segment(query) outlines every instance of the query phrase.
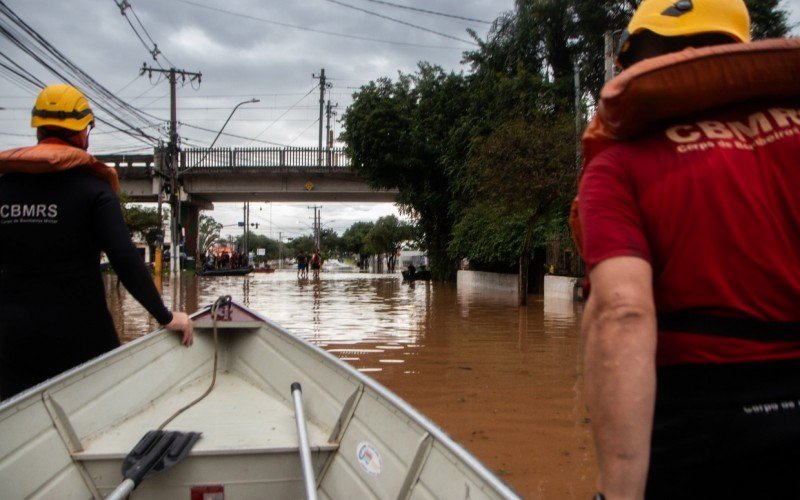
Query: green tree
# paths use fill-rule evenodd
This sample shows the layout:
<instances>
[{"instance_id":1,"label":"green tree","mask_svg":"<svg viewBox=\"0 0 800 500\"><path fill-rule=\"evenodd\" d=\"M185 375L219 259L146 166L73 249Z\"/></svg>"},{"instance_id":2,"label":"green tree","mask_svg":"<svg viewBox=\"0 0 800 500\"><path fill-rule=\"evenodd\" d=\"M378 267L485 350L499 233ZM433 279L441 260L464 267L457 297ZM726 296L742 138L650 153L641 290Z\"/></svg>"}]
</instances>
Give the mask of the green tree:
<instances>
[{"instance_id":1,"label":"green tree","mask_svg":"<svg viewBox=\"0 0 800 500\"><path fill-rule=\"evenodd\" d=\"M394 215L380 217L365 237L366 247L371 253L381 255L386 255L389 271L394 273L397 254L402 242L413 238L414 234L414 229L411 225L401 221Z\"/></svg>"},{"instance_id":2,"label":"green tree","mask_svg":"<svg viewBox=\"0 0 800 500\"><path fill-rule=\"evenodd\" d=\"M343 117L346 129L342 136L352 160L353 167L365 181L375 189L399 189L398 203L403 212L415 220L419 232L421 246L428 252L434 277L447 280L453 276L456 266L447 251L450 229L454 222L449 208L452 198L451 180L446 171L446 163L451 145L451 128L465 113L467 82L463 75L445 72L438 67L420 63L418 71L412 75L399 75L398 80L394 82L386 78L367 84L354 94L354 101Z\"/></svg>"},{"instance_id":3,"label":"green tree","mask_svg":"<svg viewBox=\"0 0 800 500\"><path fill-rule=\"evenodd\" d=\"M146 243L150 250L152 255L155 244L156 245L166 214L160 219L156 208L144 207L138 204L130 202L124 195L120 195L120 205L124 221L132 238L140 238Z\"/></svg>"},{"instance_id":4,"label":"green tree","mask_svg":"<svg viewBox=\"0 0 800 500\"><path fill-rule=\"evenodd\" d=\"M315 241L313 235L305 235L303 236L296 237L289 242L286 246L289 252L289 256L296 255L304 251L310 255L313 251L315 247Z\"/></svg>"},{"instance_id":5,"label":"green tree","mask_svg":"<svg viewBox=\"0 0 800 500\"><path fill-rule=\"evenodd\" d=\"M520 290L527 291L528 260L534 247L543 243L540 233L537 241L537 229L542 227L545 219L552 214L566 215L566 208L574 191L575 167L572 143L564 141L564 137L570 137L573 129L570 115L544 116L531 120L520 118L512 119L500 125L488 136L478 139L467 161L463 174L469 178L472 203L465 209L454 230L451 251L474 260L491 262L499 260L515 261L519 262ZM520 293L520 299L525 300L526 293Z\"/></svg>"},{"instance_id":6,"label":"green tree","mask_svg":"<svg viewBox=\"0 0 800 500\"><path fill-rule=\"evenodd\" d=\"M213 217L202 214L199 217L199 253L208 253L213 246L221 237L221 232L223 225L215 220Z\"/></svg>"},{"instance_id":7,"label":"green tree","mask_svg":"<svg viewBox=\"0 0 800 500\"><path fill-rule=\"evenodd\" d=\"M337 255L337 257L341 247L341 240L337 233L332 229L325 228L320 230L320 252L323 258L326 260L332 256Z\"/></svg>"},{"instance_id":8,"label":"green tree","mask_svg":"<svg viewBox=\"0 0 800 500\"><path fill-rule=\"evenodd\" d=\"M788 36L793 27L788 24L789 14L787 10L781 8L782 0L744 0L750 13L751 21L751 34L753 39L780 38Z\"/></svg>"},{"instance_id":9,"label":"green tree","mask_svg":"<svg viewBox=\"0 0 800 500\"><path fill-rule=\"evenodd\" d=\"M364 269L370 254L367 242L367 235L374 226L374 222L356 222L345 230L341 238L341 246L342 252L357 255L359 267Z\"/></svg>"}]
</instances>

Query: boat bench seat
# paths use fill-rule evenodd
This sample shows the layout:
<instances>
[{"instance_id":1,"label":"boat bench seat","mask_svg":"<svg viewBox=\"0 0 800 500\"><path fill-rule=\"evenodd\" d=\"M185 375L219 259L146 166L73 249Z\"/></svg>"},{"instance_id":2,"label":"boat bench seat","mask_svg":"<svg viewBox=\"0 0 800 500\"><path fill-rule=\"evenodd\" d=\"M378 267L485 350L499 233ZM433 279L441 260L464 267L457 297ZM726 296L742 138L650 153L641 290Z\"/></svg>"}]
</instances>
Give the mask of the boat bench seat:
<instances>
[{"instance_id":1,"label":"boat bench seat","mask_svg":"<svg viewBox=\"0 0 800 500\"><path fill-rule=\"evenodd\" d=\"M207 397L175 418L165 429L170 430L202 432L202 436L190 454L195 456L208 455L286 453L298 453L298 441L294 411L287 390L287 400L282 400L270 392L258 387L232 374L218 373L215 387ZM173 413L205 392L210 382L210 378L204 378L188 386L178 389L159 398L142 411L83 441L83 451L72 455L80 461L100 460L125 457L147 431L156 429ZM311 422L306 422L312 451L335 451L339 445L328 441L329 433Z\"/></svg>"}]
</instances>

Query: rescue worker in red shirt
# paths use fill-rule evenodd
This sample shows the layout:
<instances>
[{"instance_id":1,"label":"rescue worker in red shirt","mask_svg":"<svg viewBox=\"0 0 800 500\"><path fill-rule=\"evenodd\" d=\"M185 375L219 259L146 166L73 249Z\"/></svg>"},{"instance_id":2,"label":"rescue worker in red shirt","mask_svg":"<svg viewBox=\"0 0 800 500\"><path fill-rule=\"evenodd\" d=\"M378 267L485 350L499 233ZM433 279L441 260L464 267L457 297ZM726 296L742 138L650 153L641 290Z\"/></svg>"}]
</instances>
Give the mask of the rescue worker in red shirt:
<instances>
[{"instance_id":1,"label":"rescue worker in red shirt","mask_svg":"<svg viewBox=\"0 0 800 500\"><path fill-rule=\"evenodd\" d=\"M579 188L580 235L591 288L583 316L586 397L606 499L671 498L799 498L800 490L800 284L800 86L793 84L794 96L777 98L770 92L798 75L771 74L741 75L749 60L742 65L716 67L709 73L726 75L727 81L761 82L747 99L674 117L641 132L634 139L611 144L587 161ZM749 14L742 0L644 0L632 17L620 49L619 62L625 69L618 79L671 58L685 62L696 54L702 64L713 64L713 54L730 50L741 56L749 47ZM703 90L703 71L671 80L680 89L665 87L676 103ZM794 43L793 61L800 59L800 44ZM636 111L642 116L655 111L645 108Z\"/></svg>"},{"instance_id":2,"label":"rescue worker in red shirt","mask_svg":"<svg viewBox=\"0 0 800 500\"><path fill-rule=\"evenodd\" d=\"M105 252L122 283L158 322L169 329L181 332L183 345L190 346L193 340L193 325L186 313L167 310L131 239L121 213L116 172L98 161L87 152L94 115L85 96L71 85L58 84L45 87L37 97L32 113L31 126L37 129L38 145L4 151L0 157L0 241L16 243L0 245L0 399L8 398L30 387L119 346L120 342L107 306L100 270L100 251Z\"/></svg>"}]
</instances>

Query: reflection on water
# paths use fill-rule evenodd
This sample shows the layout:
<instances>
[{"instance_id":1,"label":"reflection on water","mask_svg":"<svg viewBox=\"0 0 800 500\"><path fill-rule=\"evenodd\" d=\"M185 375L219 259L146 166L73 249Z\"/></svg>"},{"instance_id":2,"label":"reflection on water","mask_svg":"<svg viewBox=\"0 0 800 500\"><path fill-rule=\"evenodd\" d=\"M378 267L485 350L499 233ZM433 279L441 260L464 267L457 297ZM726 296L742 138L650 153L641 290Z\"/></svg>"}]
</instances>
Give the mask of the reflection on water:
<instances>
[{"instance_id":1,"label":"reflection on water","mask_svg":"<svg viewBox=\"0 0 800 500\"><path fill-rule=\"evenodd\" d=\"M597 472L583 401L577 324L582 310L571 302L543 300L541 296L530 296L528 307L517 307L515 294L456 289L454 284L418 282L411 286L401 281L398 275L348 274L323 273L320 280L298 280L293 271L238 277L182 277L179 284L165 279L162 292L167 306L192 311L226 294L370 375L427 415L526 498L589 498L596 489ZM127 341L159 327L124 289L117 290L115 277L106 277L108 303L120 333Z\"/></svg>"}]
</instances>

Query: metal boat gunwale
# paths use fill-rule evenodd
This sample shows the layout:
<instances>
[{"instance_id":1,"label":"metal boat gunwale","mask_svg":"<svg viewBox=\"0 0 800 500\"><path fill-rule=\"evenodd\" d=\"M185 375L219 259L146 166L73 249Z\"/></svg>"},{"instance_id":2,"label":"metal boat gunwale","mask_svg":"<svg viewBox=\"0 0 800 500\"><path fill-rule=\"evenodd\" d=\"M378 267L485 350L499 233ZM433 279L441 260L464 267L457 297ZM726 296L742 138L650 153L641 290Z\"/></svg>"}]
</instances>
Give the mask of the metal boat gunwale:
<instances>
[{"instance_id":1,"label":"metal boat gunwale","mask_svg":"<svg viewBox=\"0 0 800 500\"><path fill-rule=\"evenodd\" d=\"M362 387L361 392L368 388L411 421L423 429L430 437L465 465L479 478L505 498L519 498L515 492L438 426L405 401L381 384L325 350L298 336L261 314L238 304L234 305L256 319L252 321L221 322L218 326L222 329L250 328L255 329L263 328L262 323L274 332L280 334L281 340L294 344L314 360L327 361L330 366L340 371ZM170 333L161 328L127 343L119 348L86 362L4 401L0 402L0 413L22 403L17 412L42 401L40 397L34 397L26 404L21 401L37 393L46 394L48 388L55 388L84 371L84 376L75 381L91 376L94 372L108 365L113 357L118 361L125 358L119 355L128 352L131 356L138 350L168 340ZM189 316L196 320L201 316L210 312L211 306L205 306ZM210 321L196 325L200 329L210 329Z\"/></svg>"},{"instance_id":2,"label":"metal boat gunwale","mask_svg":"<svg viewBox=\"0 0 800 500\"><path fill-rule=\"evenodd\" d=\"M423 428L458 458L468 464L479 476L505 495L510 498L517 498L518 496L510 487L500 480L481 462L469 453L438 426L414 408L408 403L375 380L365 375L348 363L341 360L332 354L298 336L293 334L281 326L258 313L240 305L252 315L257 317L294 342L309 348L319 356L337 365L364 385L370 388L411 417L414 422ZM209 306L199 312L210 310Z\"/></svg>"}]
</instances>

